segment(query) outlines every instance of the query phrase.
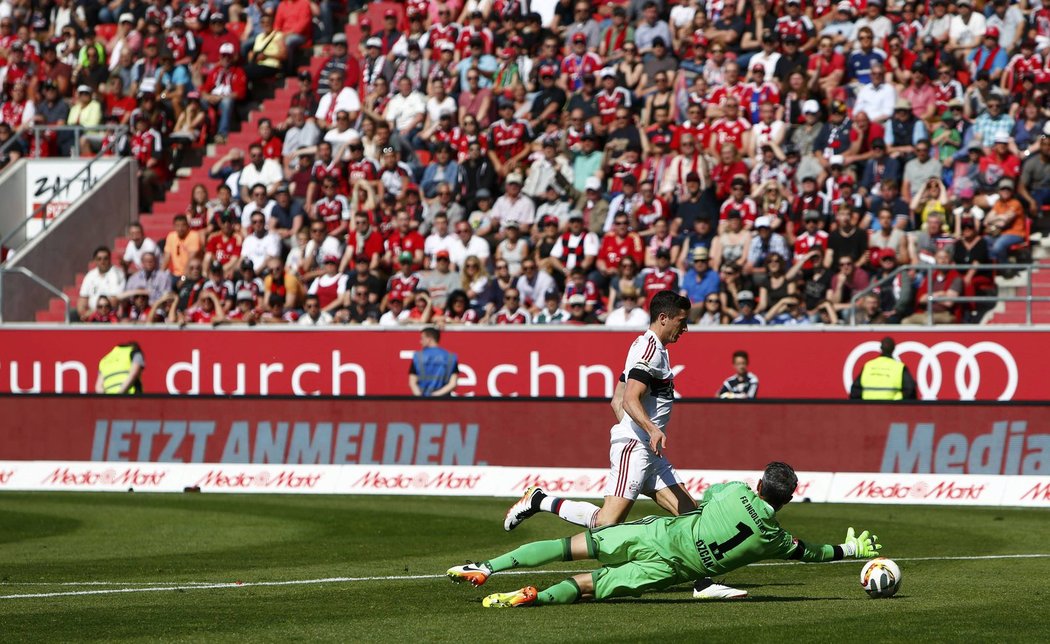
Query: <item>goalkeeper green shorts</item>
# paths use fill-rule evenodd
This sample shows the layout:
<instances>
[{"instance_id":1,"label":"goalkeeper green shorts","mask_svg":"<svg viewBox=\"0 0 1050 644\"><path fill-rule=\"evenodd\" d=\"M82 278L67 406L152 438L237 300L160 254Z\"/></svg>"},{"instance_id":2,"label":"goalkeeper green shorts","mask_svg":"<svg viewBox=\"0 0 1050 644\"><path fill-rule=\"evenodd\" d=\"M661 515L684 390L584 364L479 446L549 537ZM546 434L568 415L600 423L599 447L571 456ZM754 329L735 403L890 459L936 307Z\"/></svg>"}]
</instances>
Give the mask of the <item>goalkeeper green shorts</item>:
<instances>
[{"instance_id":1,"label":"goalkeeper green shorts","mask_svg":"<svg viewBox=\"0 0 1050 644\"><path fill-rule=\"evenodd\" d=\"M647 528L649 521L658 517L648 517L637 522L603 527L587 531L588 552L605 566L592 573L596 600L622 596L637 596L647 591L661 589L691 580L691 578L679 572L670 561L659 554L662 549L666 549L666 544L654 543Z\"/></svg>"}]
</instances>

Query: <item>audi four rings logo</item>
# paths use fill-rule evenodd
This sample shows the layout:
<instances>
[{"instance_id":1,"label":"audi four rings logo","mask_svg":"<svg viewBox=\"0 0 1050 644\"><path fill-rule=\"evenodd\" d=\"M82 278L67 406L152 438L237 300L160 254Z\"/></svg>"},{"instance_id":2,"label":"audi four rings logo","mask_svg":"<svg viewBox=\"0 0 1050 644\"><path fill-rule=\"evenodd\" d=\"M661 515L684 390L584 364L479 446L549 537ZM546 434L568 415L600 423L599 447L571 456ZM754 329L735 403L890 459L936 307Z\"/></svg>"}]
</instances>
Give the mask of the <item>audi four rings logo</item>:
<instances>
[{"instance_id":1,"label":"audi four rings logo","mask_svg":"<svg viewBox=\"0 0 1050 644\"><path fill-rule=\"evenodd\" d=\"M897 345L894 356L899 359L909 353L919 354L919 363L914 374L920 399L937 401L944 378L941 362L942 353L959 356L954 371L955 386L961 401L975 400L981 383L981 364L987 360L999 360L1007 371L1006 385L998 396L997 400L1011 400L1016 390L1018 382L1018 367L1010 351L998 343L987 341L978 342L968 347L955 341L943 341L930 346L914 341L904 341ZM852 350L845 362L842 373L844 388L848 392L852 384L857 363L869 353L880 353L880 342L869 341L860 344ZM989 353L992 358L979 358Z\"/></svg>"}]
</instances>

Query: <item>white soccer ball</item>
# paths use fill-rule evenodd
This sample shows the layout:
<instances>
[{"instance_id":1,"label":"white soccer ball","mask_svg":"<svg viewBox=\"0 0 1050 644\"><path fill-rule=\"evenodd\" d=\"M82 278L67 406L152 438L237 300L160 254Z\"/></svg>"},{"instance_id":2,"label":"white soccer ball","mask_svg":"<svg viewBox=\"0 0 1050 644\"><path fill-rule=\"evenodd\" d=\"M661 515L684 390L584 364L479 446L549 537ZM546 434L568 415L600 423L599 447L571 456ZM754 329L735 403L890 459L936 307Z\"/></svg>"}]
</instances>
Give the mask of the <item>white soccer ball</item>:
<instances>
[{"instance_id":1,"label":"white soccer ball","mask_svg":"<svg viewBox=\"0 0 1050 644\"><path fill-rule=\"evenodd\" d=\"M864 566L860 574L861 585L871 598L885 598L893 596L899 589L902 581L901 571L895 562L887 558L880 557L868 561Z\"/></svg>"}]
</instances>

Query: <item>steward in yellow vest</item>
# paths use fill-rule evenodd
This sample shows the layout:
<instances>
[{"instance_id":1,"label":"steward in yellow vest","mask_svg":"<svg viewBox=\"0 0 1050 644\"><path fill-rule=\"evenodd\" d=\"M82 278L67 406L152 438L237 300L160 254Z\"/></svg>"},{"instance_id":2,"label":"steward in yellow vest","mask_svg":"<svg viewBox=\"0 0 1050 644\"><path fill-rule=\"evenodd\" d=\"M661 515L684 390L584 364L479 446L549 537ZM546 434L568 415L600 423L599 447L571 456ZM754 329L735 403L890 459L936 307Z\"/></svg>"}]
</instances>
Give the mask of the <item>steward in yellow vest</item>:
<instances>
[{"instance_id":1,"label":"steward in yellow vest","mask_svg":"<svg viewBox=\"0 0 1050 644\"><path fill-rule=\"evenodd\" d=\"M892 338L886 337L881 341L881 355L867 362L851 387L850 398L866 400L890 400L917 399L915 382L907 368L902 362L894 358L895 343Z\"/></svg>"},{"instance_id":2,"label":"steward in yellow vest","mask_svg":"<svg viewBox=\"0 0 1050 644\"><path fill-rule=\"evenodd\" d=\"M134 395L142 393L141 375L145 367L145 363L143 354L137 343L132 342L116 346L100 360L98 367L98 374L95 386L95 393Z\"/></svg>"}]
</instances>

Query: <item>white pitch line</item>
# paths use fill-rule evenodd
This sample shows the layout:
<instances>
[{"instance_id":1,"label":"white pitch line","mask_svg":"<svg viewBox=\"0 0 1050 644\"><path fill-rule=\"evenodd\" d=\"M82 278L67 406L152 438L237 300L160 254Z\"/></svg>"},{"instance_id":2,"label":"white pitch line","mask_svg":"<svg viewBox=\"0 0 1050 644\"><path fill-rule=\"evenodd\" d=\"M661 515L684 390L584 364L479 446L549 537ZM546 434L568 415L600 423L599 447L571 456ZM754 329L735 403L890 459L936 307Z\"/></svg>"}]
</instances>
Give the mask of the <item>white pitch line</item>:
<instances>
[{"instance_id":1,"label":"white pitch line","mask_svg":"<svg viewBox=\"0 0 1050 644\"><path fill-rule=\"evenodd\" d=\"M401 581L439 579L446 576L437 574L420 575L373 576L363 577L337 577L297 580L254 582L157 582L153 585L142 587L131 587L108 589L1 595L0 599L21 599L100 595L135 593L238 588L307 585L377 581ZM972 561L1018 559L1050 558L1050 553L930 557L903 557L893 559L897 561ZM514 570L498 573L502 576L515 575L564 574L572 570ZM800 561L754 563L752 566L789 566L800 565ZM109 582L58 582L52 585L109 585ZM837 564L860 563L857 559L847 559L825 563ZM17 582L4 582L8 585L18 585Z\"/></svg>"}]
</instances>

